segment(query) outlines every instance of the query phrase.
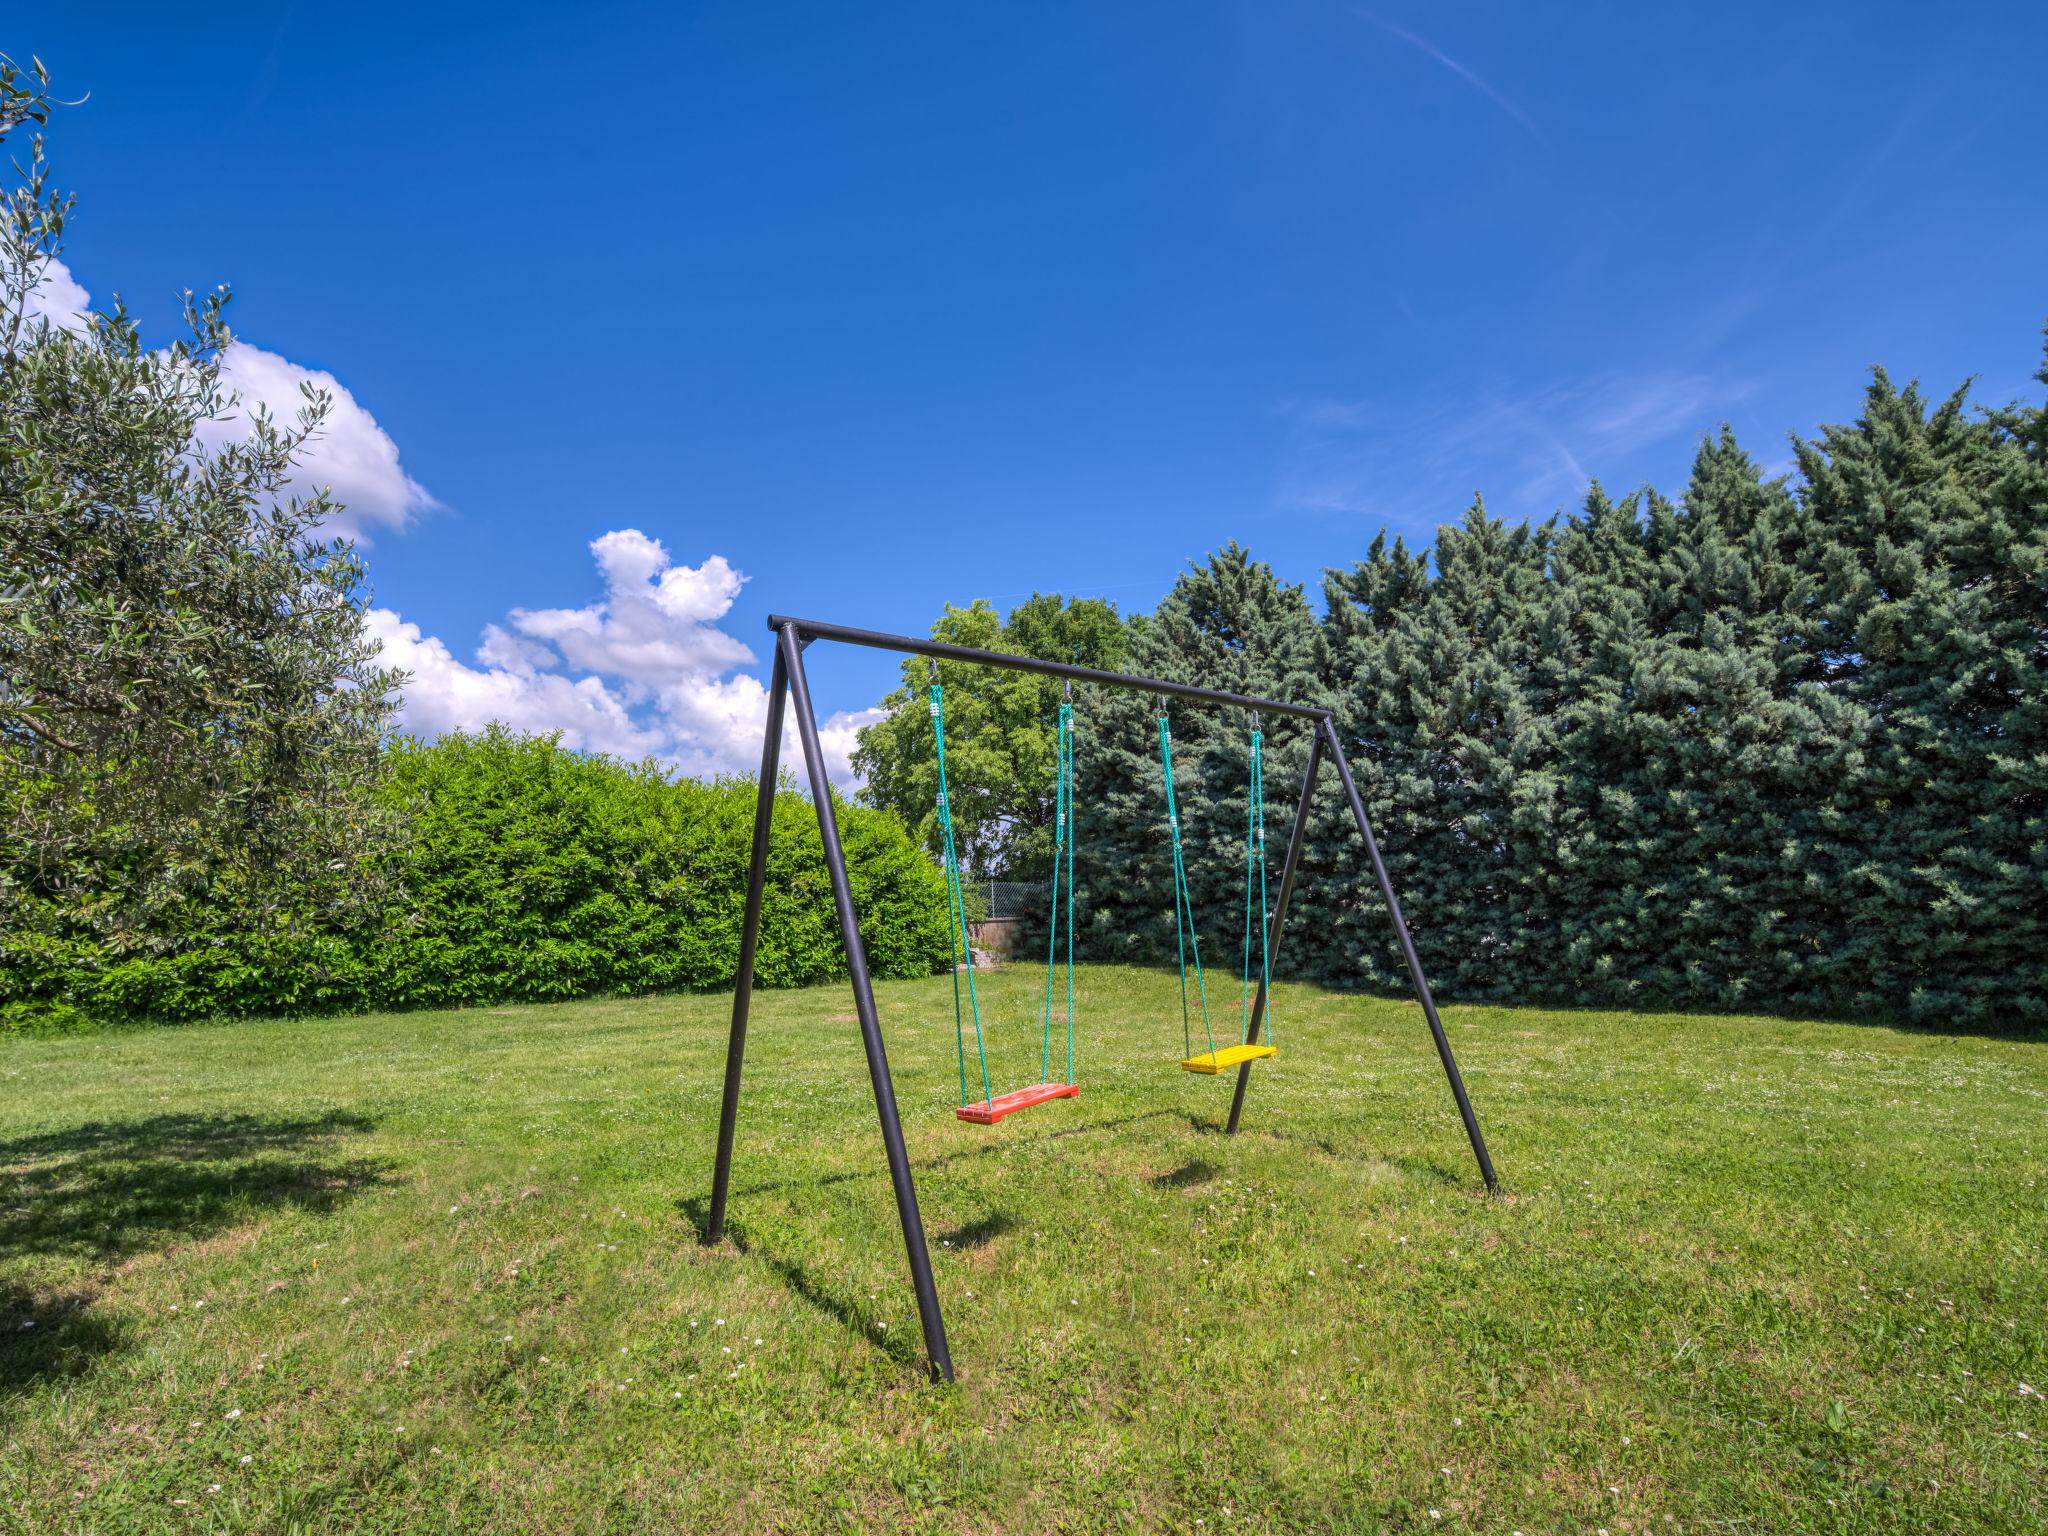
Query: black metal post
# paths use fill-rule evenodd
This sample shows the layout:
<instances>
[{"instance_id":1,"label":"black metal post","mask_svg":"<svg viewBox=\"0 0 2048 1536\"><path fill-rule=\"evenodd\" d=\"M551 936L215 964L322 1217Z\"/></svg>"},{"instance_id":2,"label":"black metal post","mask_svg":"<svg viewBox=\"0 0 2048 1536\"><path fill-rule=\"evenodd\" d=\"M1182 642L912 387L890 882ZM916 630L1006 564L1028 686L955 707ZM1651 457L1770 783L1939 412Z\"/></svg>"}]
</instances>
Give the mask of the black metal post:
<instances>
[{"instance_id":1,"label":"black metal post","mask_svg":"<svg viewBox=\"0 0 2048 1536\"><path fill-rule=\"evenodd\" d=\"M1321 723L1343 788L1360 831L1415 988L1487 1188L1492 1193L1499 1193L1499 1183L1412 939L1332 719L1326 716Z\"/></svg>"},{"instance_id":2,"label":"black metal post","mask_svg":"<svg viewBox=\"0 0 2048 1536\"><path fill-rule=\"evenodd\" d=\"M761 918L764 885L778 775L787 685L786 669L779 645L772 666L752 845L729 1038L710 1209L702 1240L706 1246L718 1244L723 1236L747 1026Z\"/></svg>"},{"instance_id":3,"label":"black metal post","mask_svg":"<svg viewBox=\"0 0 2048 1536\"><path fill-rule=\"evenodd\" d=\"M1269 963L1278 953L1310 810L1323 746L1320 732L1312 732L1307 763L1273 909L1267 921L1269 930L1266 947ZM1253 1062L1241 1062L1225 1133L1237 1134ZM1268 978L1263 973L1255 997L1244 1044L1257 1044L1268 1002Z\"/></svg>"},{"instance_id":4,"label":"black metal post","mask_svg":"<svg viewBox=\"0 0 2048 1536\"><path fill-rule=\"evenodd\" d=\"M1168 680L1112 672L1001 652L994 652L909 636L897 635L819 621L770 614L767 625L774 632L793 625L802 640L821 639L899 653L1058 677L1078 682L1128 688L1220 706L1247 708L1293 718L1322 719L1328 712L1320 706L1246 696Z\"/></svg>"},{"instance_id":5,"label":"black metal post","mask_svg":"<svg viewBox=\"0 0 2048 1536\"><path fill-rule=\"evenodd\" d=\"M895 1100L862 940L859 932L845 859L830 795L829 781L802 659L797 626L790 622L778 631L779 654L786 670L839 920L849 973L916 1297L927 1355L933 1376L951 1382L954 1374Z\"/></svg>"}]
</instances>

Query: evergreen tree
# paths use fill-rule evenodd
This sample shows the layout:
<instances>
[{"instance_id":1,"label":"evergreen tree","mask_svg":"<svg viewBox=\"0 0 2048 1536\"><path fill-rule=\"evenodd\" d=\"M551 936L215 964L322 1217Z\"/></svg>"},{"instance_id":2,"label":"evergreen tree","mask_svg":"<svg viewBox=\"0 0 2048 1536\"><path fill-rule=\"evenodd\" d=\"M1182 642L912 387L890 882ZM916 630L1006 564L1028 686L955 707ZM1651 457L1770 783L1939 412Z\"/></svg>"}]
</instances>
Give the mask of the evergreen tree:
<instances>
[{"instance_id":1,"label":"evergreen tree","mask_svg":"<svg viewBox=\"0 0 2048 1536\"><path fill-rule=\"evenodd\" d=\"M1796 475L1769 479L1726 428L1702 441L1678 503L1648 490L1616 500L1596 484L1562 522L1509 528L1476 503L1427 555L1379 537L1355 566L1325 573L1323 617L1235 544L1184 575L1156 612L1126 626L1128 670L1233 691L1329 705L1430 976L1448 996L1853 1012L1953 1023L2048 1021L2048 409L2018 405L1971 414L1962 391L1934 405L1877 373L1859 420L1798 444ZM1078 764L1082 934L1095 956L1171 962L1175 952L1171 864L1153 700L1114 690L1081 701ZM1208 972L1227 978L1241 958L1247 721L1227 711L1169 706L1184 844ZM1357 832L1330 775L1315 802L1281 971L1405 992L1409 982ZM1051 783L1051 694L984 727L968 704L964 733ZM1309 735L1298 721L1266 721L1269 864L1278 871ZM970 643L995 643L993 612L949 615ZM1212 989L1212 1018L1228 1018L1229 982ZM967 750L967 780L983 793L979 755Z\"/></svg>"},{"instance_id":2,"label":"evergreen tree","mask_svg":"<svg viewBox=\"0 0 2048 1536\"><path fill-rule=\"evenodd\" d=\"M2048 1018L2048 902L2044 902L2043 785L2048 769L2041 691L2048 659L2048 481L2042 409L2016 406L1971 417L1960 389L1930 410L1915 386L1898 390L1880 369L1867 392L1863 417L1797 446L1813 533L1807 563L1820 588L1809 655L1822 686L1854 703L1874 724L1858 774L1841 788L1830 850L1843 888L1853 963L1843 969L1844 1001L1932 1021L1959 1018Z\"/></svg>"},{"instance_id":3,"label":"evergreen tree","mask_svg":"<svg viewBox=\"0 0 2048 1536\"><path fill-rule=\"evenodd\" d=\"M1077 756L1078 913L1087 950L1096 957L1171 962L1176 954L1170 835L1165 808L1155 700L1127 691L1105 691L1080 718ZM1234 543L1184 573L1153 615L1131 627L1128 671L1253 696L1312 702L1324 698L1318 627L1300 586L1280 583L1271 568ZM1234 1019L1243 949L1250 720L1245 712L1168 702L1174 773L1185 859L1205 970L1211 975L1210 1014L1220 1044ZM1308 750L1309 726L1301 720L1266 718L1263 722L1269 885L1276 879Z\"/></svg>"},{"instance_id":4,"label":"evergreen tree","mask_svg":"<svg viewBox=\"0 0 2048 1536\"><path fill-rule=\"evenodd\" d=\"M1554 721L1531 707L1529 693L1542 642L1559 632L1546 622L1549 527L1508 529L1476 500L1461 527L1440 529L1434 579L1420 586L1405 551L1375 545L1366 562L1325 582L1331 617L1325 628L1341 690L1336 701L1338 728L1427 971L1451 992L1480 996L1511 993L1549 923L1540 871L1552 841ZM1335 853L1333 864L1318 859L1315 897L1330 911L1328 973L1381 986L1406 986L1406 972L1355 827L1328 814L1318 820L1319 847Z\"/></svg>"},{"instance_id":5,"label":"evergreen tree","mask_svg":"<svg viewBox=\"0 0 2048 1536\"><path fill-rule=\"evenodd\" d=\"M1559 576L1587 642L1578 697L1565 707L1571 812L1560 852L1564 971L1551 984L1595 1000L1737 1004L1781 997L1820 955L1815 920L1827 888L1800 858L1841 768L1839 747L1853 736L1853 722L1806 684L1793 646L1811 591L1792 561L1805 533L1793 498L1780 481L1768 481L1725 429L1701 445L1681 511L1653 495L1631 551L1612 521L1602 533L1592 504L1560 542Z\"/></svg>"}]
</instances>

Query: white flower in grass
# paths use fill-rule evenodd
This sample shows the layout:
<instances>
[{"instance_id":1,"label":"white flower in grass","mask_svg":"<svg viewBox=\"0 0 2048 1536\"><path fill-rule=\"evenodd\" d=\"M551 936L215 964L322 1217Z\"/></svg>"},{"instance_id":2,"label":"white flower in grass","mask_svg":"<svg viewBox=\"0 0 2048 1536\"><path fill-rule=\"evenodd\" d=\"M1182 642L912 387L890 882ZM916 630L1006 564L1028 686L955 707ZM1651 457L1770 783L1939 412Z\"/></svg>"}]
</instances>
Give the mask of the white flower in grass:
<instances>
[{"instance_id":1,"label":"white flower in grass","mask_svg":"<svg viewBox=\"0 0 2048 1536\"><path fill-rule=\"evenodd\" d=\"M228 1411L225 1415L225 1418L230 1421L238 1419L242 1414L242 1410L238 1407Z\"/></svg>"},{"instance_id":2,"label":"white flower in grass","mask_svg":"<svg viewBox=\"0 0 2048 1536\"><path fill-rule=\"evenodd\" d=\"M250 1464L253 1458L248 1454L244 1454L239 1459L238 1465L246 1465Z\"/></svg>"},{"instance_id":3,"label":"white flower in grass","mask_svg":"<svg viewBox=\"0 0 2048 1536\"><path fill-rule=\"evenodd\" d=\"M1439 1509L1432 1508L1428 1511L1429 1517L1433 1520L1442 1520L1442 1514Z\"/></svg>"}]
</instances>

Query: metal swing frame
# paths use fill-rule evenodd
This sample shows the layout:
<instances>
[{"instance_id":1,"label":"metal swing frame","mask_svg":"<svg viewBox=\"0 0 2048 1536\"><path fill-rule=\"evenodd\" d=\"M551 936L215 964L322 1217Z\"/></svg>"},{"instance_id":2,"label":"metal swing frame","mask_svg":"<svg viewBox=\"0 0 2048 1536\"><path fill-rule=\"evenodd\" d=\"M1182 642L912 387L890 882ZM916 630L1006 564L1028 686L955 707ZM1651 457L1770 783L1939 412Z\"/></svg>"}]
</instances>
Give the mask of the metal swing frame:
<instances>
[{"instance_id":1,"label":"metal swing frame","mask_svg":"<svg viewBox=\"0 0 2048 1536\"><path fill-rule=\"evenodd\" d=\"M737 1114L785 710L792 705L818 821L931 1376L950 1383L954 1372L904 1140L803 660L804 648L817 639L953 662L1031 673L1310 721L1311 745L1272 911L1268 920L1267 954L1277 957L1322 757L1328 754L1360 834L1482 1176L1489 1192L1498 1193L1499 1181L1330 711L1316 707L805 619L770 614L767 625L776 637L710 1201L701 1241L708 1247L723 1241ZM1240 1064L1225 1134L1238 1132L1253 1064ZM1267 977L1261 976L1248 1024L1246 1044L1257 1044L1267 1003Z\"/></svg>"}]
</instances>

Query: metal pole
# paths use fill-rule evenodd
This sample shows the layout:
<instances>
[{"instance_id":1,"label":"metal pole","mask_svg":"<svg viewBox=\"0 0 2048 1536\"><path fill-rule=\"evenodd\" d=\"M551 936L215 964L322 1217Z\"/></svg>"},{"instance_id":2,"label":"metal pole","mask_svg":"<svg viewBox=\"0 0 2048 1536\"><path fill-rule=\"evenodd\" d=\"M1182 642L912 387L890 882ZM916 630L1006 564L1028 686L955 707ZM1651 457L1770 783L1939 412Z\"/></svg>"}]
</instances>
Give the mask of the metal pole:
<instances>
[{"instance_id":1,"label":"metal pole","mask_svg":"<svg viewBox=\"0 0 2048 1536\"><path fill-rule=\"evenodd\" d=\"M1312 732L1307 763L1272 914L1268 920L1270 933L1267 946L1269 961L1277 958L1309 814L1323 746L1320 732ZM1248 1060L1240 1065L1225 1133L1237 1134L1253 1063ZM1245 1044L1257 1044L1268 1000L1268 977L1262 972L1248 1027Z\"/></svg>"},{"instance_id":2,"label":"metal pole","mask_svg":"<svg viewBox=\"0 0 2048 1536\"><path fill-rule=\"evenodd\" d=\"M1064 678L1071 681L1130 688L1221 706L1246 708L1295 718L1322 719L1329 713L1323 707L1246 696L1172 681L1106 671L1070 664L817 621L770 614L767 625L775 632L794 626L801 640L823 639L870 648Z\"/></svg>"},{"instance_id":3,"label":"metal pole","mask_svg":"<svg viewBox=\"0 0 2048 1536\"><path fill-rule=\"evenodd\" d=\"M1343 788L1364 842L1412 979L1481 1172L1489 1192L1499 1193L1499 1182L1396 895L1368 819L1364 804L1355 784L1332 719L1326 716L1321 723Z\"/></svg>"},{"instance_id":4,"label":"metal pole","mask_svg":"<svg viewBox=\"0 0 2048 1536\"><path fill-rule=\"evenodd\" d=\"M779 630L779 650L788 678L839 921L852 987L931 1371L935 1377L951 1383L954 1374L915 1194L851 890L795 623L787 623Z\"/></svg>"},{"instance_id":5,"label":"metal pole","mask_svg":"<svg viewBox=\"0 0 2048 1536\"><path fill-rule=\"evenodd\" d=\"M723 1235L747 1025L761 922L762 902L778 774L787 684L786 667L779 647L773 661L738 964L736 976L710 1208L702 1243L708 1246L719 1243Z\"/></svg>"}]
</instances>

